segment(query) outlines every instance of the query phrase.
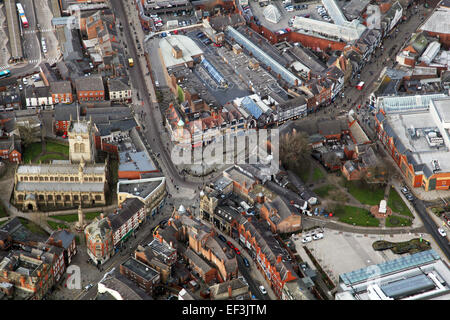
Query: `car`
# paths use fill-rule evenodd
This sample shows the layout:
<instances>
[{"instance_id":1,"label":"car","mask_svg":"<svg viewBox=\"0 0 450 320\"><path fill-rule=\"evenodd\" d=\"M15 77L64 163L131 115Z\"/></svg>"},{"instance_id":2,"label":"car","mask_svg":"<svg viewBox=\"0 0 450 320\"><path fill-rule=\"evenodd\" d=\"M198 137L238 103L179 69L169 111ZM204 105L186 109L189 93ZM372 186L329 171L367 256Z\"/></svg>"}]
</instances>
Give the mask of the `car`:
<instances>
[{"instance_id":1,"label":"car","mask_svg":"<svg viewBox=\"0 0 450 320\"><path fill-rule=\"evenodd\" d=\"M361 81L361 83L360 81L356 87L356 89L361 90L364 88L365 82Z\"/></svg>"},{"instance_id":2,"label":"car","mask_svg":"<svg viewBox=\"0 0 450 320\"><path fill-rule=\"evenodd\" d=\"M310 236L306 236L304 237L303 237L301 241L303 242L301 243L308 243L312 241L312 237Z\"/></svg>"},{"instance_id":3,"label":"car","mask_svg":"<svg viewBox=\"0 0 450 320\"><path fill-rule=\"evenodd\" d=\"M85 290L88 290L92 288L93 286L94 285L90 283L90 285L89 283L86 287L85 285Z\"/></svg>"},{"instance_id":4,"label":"car","mask_svg":"<svg viewBox=\"0 0 450 320\"><path fill-rule=\"evenodd\" d=\"M405 195L409 193L410 193L408 188L407 187L403 187L402 189L401 187L401 192Z\"/></svg>"},{"instance_id":5,"label":"car","mask_svg":"<svg viewBox=\"0 0 450 320\"><path fill-rule=\"evenodd\" d=\"M20 84L19 83L18 87L20 91L23 90L23 86Z\"/></svg>"},{"instance_id":6,"label":"car","mask_svg":"<svg viewBox=\"0 0 450 320\"><path fill-rule=\"evenodd\" d=\"M234 249L236 253L236 254L240 255L241 254L239 249L236 247L234 247Z\"/></svg>"},{"instance_id":7,"label":"car","mask_svg":"<svg viewBox=\"0 0 450 320\"><path fill-rule=\"evenodd\" d=\"M214 46L217 47L222 47L222 44L220 44L214 43Z\"/></svg>"},{"instance_id":8,"label":"car","mask_svg":"<svg viewBox=\"0 0 450 320\"><path fill-rule=\"evenodd\" d=\"M319 212L320 209L319 208L315 208L314 213L315 216L318 216L320 211Z\"/></svg>"},{"instance_id":9,"label":"car","mask_svg":"<svg viewBox=\"0 0 450 320\"><path fill-rule=\"evenodd\" d=\"M160 83L159 85L159 81L155 80L155 86L158 87L159 87Z\"/></svg>"},{"instance_id":10,"label":"car","mask_svg":"<svg viewBox=\"0 0 450 320\"><path fill-rule=\"evenodd\" d=\"M408 200L410 201L414 200L414 196L411 194L409 193L405 195Z\"/></svg>"},{"instance_id":11,"label":"car","mask_svg":"<svg viewBox=\"0 0 450 320\"><path fill-rule=\"evenodd\" d=\"M259 286L259 288L260 292L264 295L268 294L267 293L266 288L265 290L264 286L260 285L262 286Z\"/></svg>"},{"instance_id":12,"label":"car","mask_svg":"<svg viewBox=\"0 0 450 320\"><path fill-rule=\"evenodd\" d=\"M218 235L218 237L221 241L226 242L227 242L226 238L222 235Z\"/></svg>"},{"instance_id":13,"label":"car","mask_svg":"<svg viewBox=\"0 0 450 320\"><path fill-rule=\"evenodd\" d=\"M314 239L312 240L318 240L323 238L323 233L318 233L314 234L312 238Z\"/></svg>"},{"instance_id":14,"label":"car","mask_svg":"<svg viewBox=\"0 0 450 320\"><path fill-rule=\"evenodd\" d=\"M443 237L447 237L445 236L447 235L445 229L441 227L439 228L438 229L439 234Z\"/></svg>"},{"instance_id":15,"label":"car","mask_svg":"<svg viewBox=\"0 0 450 320\"><path fill-rule=\"evenodd\" d=\"M153 18L158 18L158 15L156 14L150 14L150 17Z\"/></svg>"},{"instance_id":16,"label":"car","mask_svg":"<svg viewBox=\"0 0 450 320\"><path fill-rule=\"evenodd\" d=\"M232 249L234 249L234 245L230 242L232 241L227 241L227 245Z\"/></svg>"},{"instance_id":17,"label":"car","mask_svg":"<svg viewBox=\"0 0 450 320\"><path fill-rule=\"evenodd\" d=\"M159 22L160 23L156 23L155 26L159 27L163 26L163 23Z\"/></svg>"},{"instance_id":18,"label":"car","mask_svg":"<svg viewBox=\"0 0 450 320\"><path fill-rule=\"evenodd\" d=\"M250 264L247 258L243 257L243 261L245 266L248 267L250 267Z\"/></svg>"}]
</instances>

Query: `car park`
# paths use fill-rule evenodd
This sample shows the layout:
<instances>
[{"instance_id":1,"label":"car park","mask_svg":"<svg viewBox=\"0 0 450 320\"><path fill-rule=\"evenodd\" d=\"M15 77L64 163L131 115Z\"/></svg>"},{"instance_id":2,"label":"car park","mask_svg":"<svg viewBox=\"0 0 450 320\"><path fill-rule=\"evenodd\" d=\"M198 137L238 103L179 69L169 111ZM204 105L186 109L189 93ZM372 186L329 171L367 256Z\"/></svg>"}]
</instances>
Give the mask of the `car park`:
<instances>
[{"instance_id":1,"label":"car park","mask_svg":"<svg viewBox=\"0 0 450 320\"><path fill-rule=\"evenodd\" d=\"M221 241L226 242L227 242L226 238L222 235L218 235L218 237Z\"/></svg>"},{"instance_id":2,"label":"car park","mask_svg":"<svg viewBox=\"0 0 450 320\"><path fill-rule=\"evenodd\" d=\"M264 295L268 294L267 293L266 288L265 290L264 286L260 285L262 286L259 286L259 288L260 292Z\"/></svg>"},{"instance_id":3,"label":"car park","mask_svg":"<svg viewBox=\"0 0 450 320\"><path fill-rule=\"evenodd\" d=\"M447 237L445 236L447 235L445 229L441 227L439 228L438 229L439 234L443 237Z\"/></svg>"},{"instance_id":4,"label":"car park","mask_svg":"<svg viewBox=\"0 0 450 320\"><path fill-rule=\"evenodd\" d=\"M312 240L318 240L323 238L323 233L318 233L314 234L312 238L314 239Z\"/></svg>"},{"instance_id":5,"label":"car park","mask_svg":"<svg viewBox=\"0 0 450 320\"><path fill-rule=\"evenodd\" d=\"M310 236L306 236L304 237L303 237L301 241L303 242L301 243L308 243L312 241L312 237Z\"/></svg>"}]
</instances>

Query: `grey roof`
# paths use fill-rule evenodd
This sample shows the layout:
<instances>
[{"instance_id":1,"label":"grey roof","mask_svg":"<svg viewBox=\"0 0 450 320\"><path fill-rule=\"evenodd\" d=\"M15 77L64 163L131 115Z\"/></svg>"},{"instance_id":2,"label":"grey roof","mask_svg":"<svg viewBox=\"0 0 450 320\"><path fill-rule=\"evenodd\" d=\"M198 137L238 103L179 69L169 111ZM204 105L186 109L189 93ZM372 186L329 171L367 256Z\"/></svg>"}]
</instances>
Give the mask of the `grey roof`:
<instances>
[{"instance_id":1,"label":"grey roof","mask_svg":"<svg viewBox=\"0 0 450 320\"><path fill-rule=\"evenodd\" d=\"M197 267L201 269L203 273L209 272L212 268L209 264L204 261L199 255L195 253L192 249L188 248L187 250L186 248L185 255L187 259L188 259L190 263L192 263Z\"/></svg>"},{"instance_id":2,"label":"grey roof","mask_svg":"<svg viewBox=\"0 0 450 320\"><path fill-rule=\"evenodd\" d=\"M55 105L54 114L55 121L68 121L70 120L70 116L72 116L72 119L77 119L77 115L78 113L77 108L77 104L75 103L73 104L59 104Z\"/></svg>"},{"instance_id":3,"label":"grey roof","mask_svg":"<svg viewBox=\"0 0 450 320\"><path fill-rule=\"evenodd\" d=\"M119 293L123 300L153 300L146 292L132 281L128 279L124 276L120 274L119 269L120 268L116 268L116 269L112 274L108 274L105 278L101 280L100 284L101 283L106 287Z\"/></svg>"},{"instance_id":4,"label":"grey roof","mask_svg":"<svg viewBox=\"0 0 450 320\"><path fill-rule=\"evenodd\" d=\"M80 78L75 80L76 88L77 92L84 91L100 91L104 90L103 80L101 76L97 75L92 75L86 77Z\"/></svg>"},{"instance_id":5,"label":"grey roof","mask_svg":"<svg viewBox=\"0 0 450 320\"><path fill-rule=\"evenodd\" d=\"M143 263L131 257L121 265L127 268L139 276L148 281L154 281L154 280L159 274L159 272L150 267Z\"/></svg>"},{"instance_id":6,"label":"grey roof","mask_svg":"<svg viewBox=\"0 0 450 320\"><path fill-rule=\"evenodd\" d=\"M64 182L47 182L49 181L41 182L25 182L19 181L16 185L16 190L18 191L33 192L37 191L48 192L54 191L61 192L105 192L105 183L86 183Z\"/></svg>"},{"instance_id":7,"label":"grey roof","mask_svg":"<svg viewBox=\"0 0 450 320\"><path fill-rule=\"evenodd\" d=\"M97 129L99 130L100 136L107 136L116 131L127 132L131 130L137 126L135 119L126 119L122 120L119 120L107 123L100 123L96 124ZM93 119L93 120L95 124L95 120Z\"/></svg>"},{"instance_id":8,"label":"grey roof","mask_svg":"<svg viewBox=\"0 0 450 320\"><path fill-rule=\"evenodd\" d=\"M154 181L148 180L129 180L119 181L118 186L118 192L123 192L138 196L145 199L149 195L156 189L166 180L162 177Z\"/></svg>"},{"instance_id":9,"label":"grey roof","mask_svg":"<svg viewBox=\"0 0 450 320\"><path fill-rule=\"evenodd\" d=\"M117 79L108 79L107 82L108 88L110 92L117 91L121 91L130 90L131 88L126 81L126 79L119 78Z\"/></svg>"},{"instance_id":10,"label":"grey roof","mask_svg":"<svg viewBox=\"0 0 450 320\"><path fill-rule=\"evenodd\" d=\"M80 166L79 164L61 163L51 163L53 164L20 165L17 169L17 174L54 174L58 173L63 174L69 174L78 175ZM84 174L94 174L103 175L105 172L106 164L85 164L83 171Z\"/></svg>"},{"instance_id":11,"label":"grey roof","mask_svg":"<svg viewBox=\"0 0 450 320\"><path fill-rule=\"evenodd\" d=\"M69 81L57 81L55 82L50 82L50 92L54 94L61 93L59 94L68 93L72 93L72 89L71 82Z\"/></svg>"},{"instance_id":12,"label":"grey roof","mask_svg":"<svg viewBox=\"0 0 450 320\"><path fill-rule=\"evenodd\" d=\"M119 153L120 162L119 167L119 171L156 171L157 169L151 159L146 152L132 152L126 151Z\"/></svg>"},{"instance_id":13,"label":"grey roof","mask_svg":"<svg viewBox=\"0 0 450 320\"><path fill-rule=\"evenodd\" d=\"M55 242L58 242L60 239L62 242L62 246L66 249L71 245L75 236L74 234L66 230L57 230L52 233L48 239L53 238Z\"/></svg>"},{"instance_id":14,"label":"grey roof","mask_svg":"<svg viewBox=\"0 0 450 320\"><path fill-rule=\"evenodd\" d=\"M113 231L115 231L121 227L124 224L140 210L144 207L144 203L140 200L136 198L128 198L121 204L122 208L117 210L117 213L112 214L108 216L109 220L110 220Z\"/></svg>"}]
</instances>

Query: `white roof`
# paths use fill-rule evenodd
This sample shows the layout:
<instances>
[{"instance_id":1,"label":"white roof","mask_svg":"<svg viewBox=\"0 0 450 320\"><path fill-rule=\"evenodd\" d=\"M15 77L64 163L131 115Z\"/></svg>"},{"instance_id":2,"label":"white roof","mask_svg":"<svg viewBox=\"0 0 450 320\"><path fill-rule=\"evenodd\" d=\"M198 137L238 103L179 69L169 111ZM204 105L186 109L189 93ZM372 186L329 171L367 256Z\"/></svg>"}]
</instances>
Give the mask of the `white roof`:
<instances>
[{"instance_id":1,"label":"white roof","mask_svg":"<svg viewBox=\"0 0 450 320\"><path fill-rule=\"evenodd\" d=\"M193 40L186 36L182 35L172 35L172 36L164 38L160 40L159 45L164 62L166 68L186 63L193 61L193 56L197 56L203 54L203 52ZM173 49L176 45L182 52L182 58L175 58L173 55Z\"/></svg>"},{"instance_id":2,"label":"white roof","mask_svg":"<svg viewBox=\"0 0 450 320\"><path fill-rule=\"evenodd\" d=\"M362 34L366 29L366 27L356 21L354 22L347 22L346 25L339 25L309 18L300 17L296 17L293 22L293 28L303 29L298 31L312 32L325 37L339 39L346 41L354 41L359 39Z\"/></svg>"},{"instance_id":3,"label":"white roof","mask_svg":"<svg viewBox=\"0 0 450 320\"><path fill-rule=\"evenodd\" d=\"M264 9L263 13L266 20L273 23L277 23L280 21L281 17L281 15L279 11L275 6L270 4Z\"/></svg>"},{"instance_id":4,"label":"white roof","mask_svg":"<svg viewBox=\"0 0 450 320\"><path fill-rule=\"evenodd\" d=\"M441 7L439 7L427 20L423 25L423 26L419 28L420 30L439 33L450 34L450 9Z\"/></svg>"}]
</instances>

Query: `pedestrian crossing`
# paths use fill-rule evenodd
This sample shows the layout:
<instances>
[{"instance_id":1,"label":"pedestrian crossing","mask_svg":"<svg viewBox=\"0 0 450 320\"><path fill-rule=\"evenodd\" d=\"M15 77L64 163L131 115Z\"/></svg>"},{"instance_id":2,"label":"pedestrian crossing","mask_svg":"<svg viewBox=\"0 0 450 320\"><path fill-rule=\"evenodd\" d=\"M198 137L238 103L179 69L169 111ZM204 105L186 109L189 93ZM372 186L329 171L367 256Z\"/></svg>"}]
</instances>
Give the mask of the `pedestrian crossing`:
<instances>
[{"instance_id":1,"label":"pedestrian crossing","mask_svg":"<svg viewBox=\"0 0 450 320\"><path fill-rule=\"evenodd\" d=\"M37 33L38 30L36 29L28 29L24 31L23 34L33 34ZM53 32L55 30L52 28L49 28L45 29L41 29L39 30L42 34L43 33Z\"/></svg>"},{"instance_id":2,"label":"pedestrian crossing","mask_svg":"<svg viewBox=\"0 0 450 320\"><path fill-rule=\"evenodd\" d=\"M0 71L7 69L11 68L10 67L9 65L0 65Z\"/></svg>"}]
</instances>

